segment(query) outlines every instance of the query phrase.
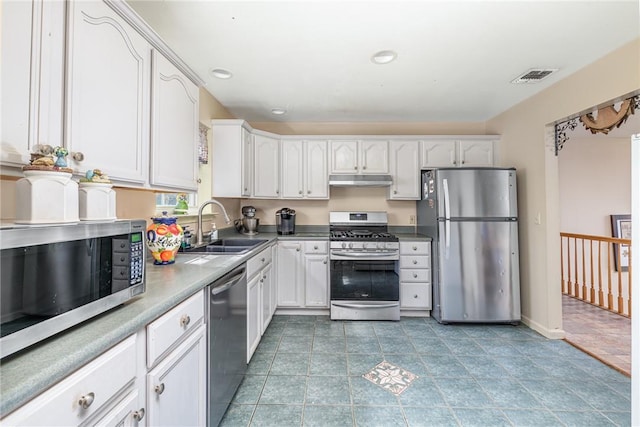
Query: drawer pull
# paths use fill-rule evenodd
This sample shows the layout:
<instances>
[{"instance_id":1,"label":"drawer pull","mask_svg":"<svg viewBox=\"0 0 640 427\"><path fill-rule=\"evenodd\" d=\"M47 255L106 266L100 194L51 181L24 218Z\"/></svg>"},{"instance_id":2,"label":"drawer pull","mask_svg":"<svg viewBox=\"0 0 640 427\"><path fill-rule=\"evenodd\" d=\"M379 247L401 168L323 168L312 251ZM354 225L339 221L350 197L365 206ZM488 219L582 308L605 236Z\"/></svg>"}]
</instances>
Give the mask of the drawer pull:
<instances>
[{"instance_id":1,"label":"drawer pull","mask_svg":"<svg viewBox=\"0 0 640 427\"><path fill-rule=\"evenodd\" d=\"M318 249L318 246L316 245L314 245L313 249L316 250Z\"/></svg>"},{"instance_id":2,"label":"drawer pull","mask_svg":"<svg viewBox=\"0 0 640 427\"><path fill-rule=\"evenodd\" d=\"M299 252L300 250L300 248L296 248L296 251Z\"/></svg>"},{"instance_id":3,"label":"drawer pull","mask_svg":"<svg viewBox=\"0 0 640 427\"><path fill-rule=\"evenodd\" d=\"M154 389L157 394L160 395L164 392L165 388L165 387L164 383L160 383L162 384L156 385Z\"/></svg>"},{"instance_id":4,"label":"drawer pull","mask_svg":"<svg viewBox=\"0 0 640 427\"><path fill-rule=\"evenodd\" d=\"M418 277L417 273L413 273L413 277L416 278Z\"/></svg>"},{"instance_id":5,"label":"drawer pull","mask_svg":"<svg viewBox=\"0 0 640 427\"><path fill-rule=\"evenodd\" d=\"M261 258L261 262L264 263L265 262L265 258L263 258L265 257Z\"/></svg>"},{"instance_id":6,"label":"drawer pull","mask_svg":"<svg viewBox=\"0 0 640 427\"><path fill-rule=\"evenodd\" d=\"M418 299L418 294L415 294L414 297L414 299Z\"/></svg>"},{"instance_id":7,"label":"drawer pull","mask_svg":"<svg viewBox=\"0 0 640 427\"><path fill-rule=\"evenodd\" d=\"M144 408L138 409L140 410L134 412L133 415L134 420L138 421L138 422L142 420L144 418L145 414L145 410Z\"/></svg>"},{"instance_id":8,"label":"drawer pull","mask_svg":"<svg viewBox=\"0 0 640 427\"><path fill-rule=\"evenodd\" d=\"M183 315L180 319L180 324L183 328L189 325L190 321L190 316L186 315Z\"/></svg>"},{"instance_id":9,"label":"drawer pull","mask_svg":"<svg viewBox=\"0 0 640 427\"><path fill-rule=\"evenodd\" d=\"M95 393L91 392L79 398L78 404L84 409L86 409L90 407L94 401L95 397Z\"/></svg>"},{"instance_id":10,"label":"drawer pull","mask_svg":"<svg viewBox=\"0 0 640 427\"><path fill-rule=\"evenodd\" d=\"M417 246L413 246L412 250L413 249L415 251L417 251Z\"/></svg>"},{"instance_id":11,"label":"drawer pull","mask_svg":"<svg viewBox=\"0 0 640 427\"><path fill-rule=\"evenodd\" d=\"M415 265L419 262L417 260L413 260L413 264Z\"/></svg>"},{"instance_id":12,"label":"drawer pull","mask_svg":"<svg viewBox=\"0 0 640 427\"><path fill-rule=\"evenodd\" d=\"M328 262L326 257L323 262L323 263L325 266Z\"/></svg>"},{"instance_id":13,"label":"drawer pull","mask_svg":"<svg viewBox=\"0 0 640 427\"><path fill-rule=\"evenodd\" d=\"M263 275L263 279L266 280L267 276L265 275L267 274Z\"/></svg>"}]
</instances>

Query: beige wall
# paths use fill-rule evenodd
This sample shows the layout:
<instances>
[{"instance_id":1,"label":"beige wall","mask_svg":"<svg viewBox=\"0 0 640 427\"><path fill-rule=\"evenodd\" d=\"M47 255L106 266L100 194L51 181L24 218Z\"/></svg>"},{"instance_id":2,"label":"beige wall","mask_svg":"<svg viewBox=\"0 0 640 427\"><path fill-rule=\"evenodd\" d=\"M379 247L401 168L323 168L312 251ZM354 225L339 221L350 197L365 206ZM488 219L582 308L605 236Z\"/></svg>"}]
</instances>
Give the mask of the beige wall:
<instances>
[{"instance_id":1,"label":"beige wall","mask_svg":"<svg viewBox=\"0 0 640 427\"><path fill-rule=\"evenodd\" d=\"M553 123L608 101L640 89L640 39L637 39L559 82L535 96L510 109L487 122L487 132L501 134L501 158L503 163L512 165L518 169L520 254L523 320L547 336L563 337L559 281L560 271L558 254L560 225L558 161L553 149Z\"/></svg>"},{"instance_id":2,"label":"beige wall","mask_svg":"<svg viewBox=\"0 0 640 427\"><path fill-rule=\"evenodd\" d=\"M611 236L610 214L631 214L631 144L629 138L614 138L601 136L599 137L577 138L571 137L565 144L558 158L560 209L560 230L564 232L604 236Z\"/></svg>"}]
</instances>

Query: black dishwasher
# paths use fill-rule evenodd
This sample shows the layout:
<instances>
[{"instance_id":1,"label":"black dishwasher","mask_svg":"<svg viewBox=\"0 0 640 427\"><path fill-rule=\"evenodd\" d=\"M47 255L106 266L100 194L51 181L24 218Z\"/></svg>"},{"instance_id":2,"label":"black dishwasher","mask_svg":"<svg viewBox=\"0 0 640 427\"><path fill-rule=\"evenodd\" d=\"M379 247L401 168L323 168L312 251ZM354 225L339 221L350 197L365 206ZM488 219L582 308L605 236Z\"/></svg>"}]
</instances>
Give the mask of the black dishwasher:
<instances>
[{"instance_id":1,"label":"black dishwasher","mask_svg":"<svg viewBox=\"0 0 640 427\"><path fill-rule=\"evenodd\" d=\"M207 346L208 364L208 382L209 410L208 414L209 426L217 426L220 422L246 372L247 336L247 288L246 267L242 265L212 283L208 288L209 298L208 311L209 329Z\"/></svg>"}]
</instances>

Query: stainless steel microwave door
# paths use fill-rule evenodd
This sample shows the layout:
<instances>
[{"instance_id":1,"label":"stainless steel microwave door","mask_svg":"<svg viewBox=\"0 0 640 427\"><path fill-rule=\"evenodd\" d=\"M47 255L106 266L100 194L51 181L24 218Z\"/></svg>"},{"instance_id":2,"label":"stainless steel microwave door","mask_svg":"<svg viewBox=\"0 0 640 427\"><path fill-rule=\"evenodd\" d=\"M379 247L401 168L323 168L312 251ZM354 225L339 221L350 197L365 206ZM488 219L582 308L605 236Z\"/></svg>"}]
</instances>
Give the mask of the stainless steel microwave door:
<instances>
[{"instance_id":1,"label":"stainless steel microwave door","mask_svg":"<svg viewBox=\"0 0 640 427\"><path fill-rule=\"evenodd\" d=\"M439 285L441 321L446 322L508 322L520 320L519 269L517 243L517 221L441 221L439 225Z\"/></svg>"},{"instance_id":2,"label":"stainless steel microwave door","mask_svg":"<svg viewBox=\"0 0 640 427\"><path fill-rule=\"evenodd\" d=\"M514 169L446 169L437 171L438 213L439 218L508 218L517 217L516 192L516 174Z\"/></svg>"}]
</instances>

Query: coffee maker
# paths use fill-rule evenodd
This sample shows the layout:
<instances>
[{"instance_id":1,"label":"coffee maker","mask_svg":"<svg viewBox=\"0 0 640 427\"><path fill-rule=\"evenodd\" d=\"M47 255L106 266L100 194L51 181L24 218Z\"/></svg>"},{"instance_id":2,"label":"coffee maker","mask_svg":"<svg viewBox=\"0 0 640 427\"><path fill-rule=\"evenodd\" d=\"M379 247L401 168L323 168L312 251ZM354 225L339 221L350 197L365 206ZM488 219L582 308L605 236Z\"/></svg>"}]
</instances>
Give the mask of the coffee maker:
<instances>
[{"instance_id":1,"label":"coffee maker","mask_svg":"<svg viewBox=\"0 0 640 427\"><path fill-rule=\"evenodd\" d=\"M295 234L295 217L296 215L295 210L287 208L282 208L276 212L276 218L277 234L284 235Z\"/></svg>"},{"instance_id":2,"label":"coffee maker","mask_svg":"<svg viewBox=\"0 0 640 427\"><path fill-rule=\"evenodd\" d=\"M258 234L259 219L255 217L256 212L256 208L252 206L244 206L241 211L242 211L243 218L236 220L234 223L236 230L241 233L247 235L254 235Z\"/></svg>"}]
</instances>

